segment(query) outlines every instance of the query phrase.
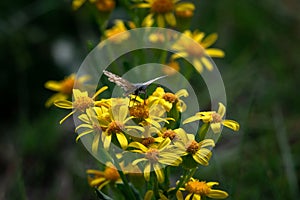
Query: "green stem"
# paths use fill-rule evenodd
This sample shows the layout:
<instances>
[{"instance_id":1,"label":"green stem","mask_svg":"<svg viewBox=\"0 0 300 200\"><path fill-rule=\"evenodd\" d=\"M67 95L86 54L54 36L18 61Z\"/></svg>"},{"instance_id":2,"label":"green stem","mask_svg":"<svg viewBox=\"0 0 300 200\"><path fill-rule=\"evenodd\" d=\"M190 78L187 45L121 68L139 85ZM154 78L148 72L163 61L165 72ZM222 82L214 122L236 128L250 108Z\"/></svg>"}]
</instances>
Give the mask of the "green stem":
<instances>
[{"instance_id":1,"label":"green stem","mask_svg":"<svg viewBox=\"0 0 300 200\"><path fill-rule=\"evenodd\" d=\"M176 193L179 189L181 187L187 182L189 181L192 176L193 176L197 169L197 167L196 167L192 169L185 170L184 176L183 176L178 184L175 189L175 191Z\"/></svg>"},{"instance_id":2,"label":"green stem","mask_svg":"<svg viewBox=\"0 0 300 200\"><path fill-rule=\"evenodd\" d=\"M111 155L114 161L115 161L114 164L115 166L118 170L120 176L123 182L124 186L126 189L126 191L129 192L125 194L127 195L131 198L129 199L135 200L136 198L130 186L126 176L125 175L121 169L120 164L119 166L118 160L115 155L115 153L112 153Z\"/></svg>"}]
</instances>

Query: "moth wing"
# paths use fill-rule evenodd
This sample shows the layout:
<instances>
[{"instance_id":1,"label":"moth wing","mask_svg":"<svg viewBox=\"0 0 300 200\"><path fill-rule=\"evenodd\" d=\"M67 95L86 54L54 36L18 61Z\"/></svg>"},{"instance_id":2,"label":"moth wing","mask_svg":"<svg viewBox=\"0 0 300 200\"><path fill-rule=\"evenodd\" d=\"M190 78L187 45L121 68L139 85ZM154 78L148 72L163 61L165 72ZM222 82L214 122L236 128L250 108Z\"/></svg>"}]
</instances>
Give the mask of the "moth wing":
<instances>
[{"instance_id":1,"label":"moth wing","mask_svg":"<svg viewBox=\"0 0 300 200\"><path fill-rule=\"evenodd\" d=\"M147 86L154 82L167 76L168 75L163 75L165 76L161 76L150 80L143 83L141 84Z\"/></svg>"},{"instance_id":2,"label":"moth wing","mask_svg":"<svg viewBox=\"0 0 300 200\"><path fill-rule=\"evenodd\" d=\"M107 76L109 81L113 82L117 85L124 89L126 94L127 93L130 91L133 91L137 88L134 85L125 79L124 79L119 76L108 71L104 70L103 73Z\"/></svg>"}]
</instances>

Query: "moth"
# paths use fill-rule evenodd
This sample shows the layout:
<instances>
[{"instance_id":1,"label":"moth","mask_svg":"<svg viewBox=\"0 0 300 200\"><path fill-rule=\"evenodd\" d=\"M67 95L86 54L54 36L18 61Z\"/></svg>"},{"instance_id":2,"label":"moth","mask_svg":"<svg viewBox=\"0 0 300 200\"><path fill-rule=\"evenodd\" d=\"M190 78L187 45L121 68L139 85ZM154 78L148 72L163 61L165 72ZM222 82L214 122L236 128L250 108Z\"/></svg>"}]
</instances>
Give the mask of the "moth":
<instances>
[{"instance_id":1,"label":"moth","mask_svg":"<svg viewBox=\"0 0 300 200\"><path fill-rule=\"evenodd\" d=\"M142 83L132 83L125 79L124 79L121 77L108 71L104 70L103 73L107 76L109 81L114 83L119 86L125 91L123 95L125 96L129 96L131 94L138 95L143 93L144 95L146 92L146 88L152 83L167 76L168 75L161 76L150 80Z\"/></svg>"}]
</instances>

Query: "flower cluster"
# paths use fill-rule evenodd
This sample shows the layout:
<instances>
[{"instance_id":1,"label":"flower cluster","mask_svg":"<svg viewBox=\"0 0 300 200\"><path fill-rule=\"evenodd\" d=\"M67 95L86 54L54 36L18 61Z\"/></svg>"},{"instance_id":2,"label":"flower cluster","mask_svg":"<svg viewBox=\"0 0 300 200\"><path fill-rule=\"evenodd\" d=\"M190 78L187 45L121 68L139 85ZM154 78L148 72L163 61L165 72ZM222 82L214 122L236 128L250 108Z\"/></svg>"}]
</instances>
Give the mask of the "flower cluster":
<instances>
[{"instance_id":1,"label":"flower cluster","mask_svg":"<svg viewBox=\"0 0 300 200\"><path fill-rule=\"evenodd\" d=\"M212 150L215 146L217 141L205 134L209 131L219 137L224 126L234 131L239 131L239 123L233 120L224 119L226 110L224 104L220 101L218 110L204 111L195 110L195 115L182 119L183 114L189 106L184 100L189 96L188 91L184 88L176 92L170 91L162 86L150 93L146 91L144 97L135 92L122 97L110 98L101 96L111 87L102 83L101 87L93 95L81 88L80 84L85 84L89 79L88 75L76 78L73 74L60 81L47 81L45 87L56 92L46 103L47 107L54 105L60 108L72 110L60 121L60 125L72 115L75 122L76 141L90 141L88 147L95 156L105 154L105 169L101 170L91 169L87 170L89 184L96 189L100 199L112 199L104 192L107 187L117 188L113 193L120 193L127 199L183 199L187 200L208 198L224 199L229 195L223 190L212 189L218 182L201 181L193 177L199 166L208 166L213 153ZM144 27L161 27L183 31L179 37L167 33L154 32L146 38L148 42L162 44L170 42L172 52L159 54L153 53L158 56L159 63L166 66L161 73L171 76L178 72L182 72L186 79L191 79L194 74L191 69L200 74L206 69L208 73L214 71L214 64L210 58L222 58L225 54L223 50L212 47L219 36L215 33L207 35L202 31L187 29L190 19L194 16L195 4L179 0L146 0L120 1L116 4L115 0L72 0L72 8L76 10L88 3L90 8L95 15L100 31L100 41L108 40L114 44L121 47L122 43L132 37L127 30ZM131 20L114 19L112 26L109 22L110 15L117 6L123 7L133 16ZM185 125L197 121L200 125L199 129L192 132L187 129ZM129 181L132 176L137 179L134 184ZM190 64L184 62L185 58L190 61ZM142 190L140 185L146 185ZM173 184L170 180L176 180ZM140 59L137 54L136 60ZM189 69L191 64L194 68Z\"/></svg>"}]
</instances>

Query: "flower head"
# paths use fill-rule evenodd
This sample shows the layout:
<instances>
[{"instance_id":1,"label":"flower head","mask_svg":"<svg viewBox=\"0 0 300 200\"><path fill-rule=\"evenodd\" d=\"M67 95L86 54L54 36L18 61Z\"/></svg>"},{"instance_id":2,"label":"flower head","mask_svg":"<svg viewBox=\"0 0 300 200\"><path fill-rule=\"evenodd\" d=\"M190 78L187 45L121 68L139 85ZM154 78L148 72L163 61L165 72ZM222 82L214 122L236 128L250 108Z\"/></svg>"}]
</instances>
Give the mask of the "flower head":
<instances>
[{"instance_id":1,"label":"flower head","mask_svg":"<svg viewBox=\"0 0 300 200\"><path fill-rule=\"evenodd\" d=\"M88 180L89 184L91 187L95 187L100 190L106 185L112 182L115 183L120 183L122 182L119 174L117 170L113 165L112 163L108 162L107 164L106 162L106 167L104 171L90 169L85 172L88 174Z\"/></svg>"},{"instance_id":2,"label":"flower head","mask_svg":"<svg viewBox=\"0 0 300 200\"><path fill-rule=\"evenodd\" d=\"M75 74L72 74L60 81L56 81L52 80L46 82L45 84L45 88L57 92L57 93L50 97L45 103L46 107L50 107L56 100L65 100L71 97L75 81L77 82L77 86L79 84L81 84L89 79L88 76L84 76L80 77L76 80Z\"/></svg>"},{"instance_id":3,"label":"flower head","mask_svg":"<svg viewBox=\"0 0 300 200\"><path fill-rule=\"evenodd\" d=\"M128 26L125 26L125 22L121 20L116 20L114 21L114 25L112 28L108 29L104 32L105 37L109 39L111 41L116 44L119 44L125 40L126 40L130 37L130 33L126 31L128 30L127 27L134 28L135 28L135 24L134 26L133 22L127 22ZM123 33L121 35L118 33ZM118 36L115 35L119 34Z\"/></svg>"},{"instance_id":4,"label":"flower head","mask_svg":"<svg viewBox=\"0 0 300 200\"><path fill-rule=\"evenodd\" d=\"M179 3L180 0L145 0L145 3L140 3L135 6L138 8L149 8L151 13L147 15L145 19L149 20L148 21L154 17L159 27L165 27L166 23L171 26L176 26L176 19L174 14L176 10L183 10L181 11L188 9L193 6L193 5L194 4L185 2L186 3ZM187 5L191 5L192 6L187 6ZM148 24L146 23L144 22L144 24Z\"/></svg>"},{"instance_id":5,"label":"flower head","mask_svg":"<svg viewBox=\"0 0 300 200\"><path fill-rule=\"evenodd\" d=\"M165 92L163 88L159 87L157 87L153 94L149 97L149 104L152 104L157 105L155 104L161 105L169 112L173 106L174 105L178 111L183 112L186 108L186 104L179 98L182 97L186 97L188 96L188 92L184 89L180 90L174 94L170 92Z\"/></svg>"},{"instance_id":6,"label":"flower head","mask_svg":"<svg viewBox=\"0 0 300 200\"><path fill-rule=\"evenodd\" d=\"M220 133L222 125L223 125L235 131L238 131L240 126L239 127L239 123L233 120L231 120L223 119L223 118L225 114L226 110L225 106L221 103L219 103L219 105L218 112L212 111L204 112L200 112L196 113L196 115L191 117L187 119L183 122L184 124L192 122L198 120L202 120L204 124L205 123L210 123L210 126L214 133Z\"/></svg>"},{"instance_id":7,"label":"flower head","mask_svg":"<svg viewBox=\"0 0 300 200\"><path fill-rule=\"evenodd\" d=\"M181 162L182 161L181 157L180 157L183 153L182 149L178 148L174 145L170 145L171 141L168 137L167 139L163 140L156 148L152 147L147 147L142 144L138 142L133 142L128 145L130 147L135 149L130 151L138 153L142 155L142 157L137 159L132 162L133 165L137 165L138 163L142 162L146 165L145 166L143 170L145 179L149 182L150 177L150 173L153 169L155 173L157 178L160 183L164 181L164 176L163 167L167 165L176 166L178 166Z\"/></svg>"},{"instance_id":8,"label":"flower head","mask_svg":"<svg viewBox=\"0 0 300 200\"><path fill-rule=\"evenodd\" d=\"M188 30L183 33L183 34L182 38L177 41L172 47L177 53L172 56L172 59L175 59L183 57L184 58L190 58L196 70L200 73L203 71L203 66L204 66L210 71L214 70L213 69L213 64L207 56L220 58L224 57L224 53L222 50L214 48L208 48L213 44L214 44L217 39L217 34L211 34L206 37L205 38L205 33L197 31L192 32ZM189 40L185 38L187 37L192 39L193 40Z\"/></svg>"},{"instance_id":9,"label":"flower head","mask_svg":"<svg viewBox=\"0 0 300 200\"><path fill-rule=\"evenodd\" d=\"M87 92L86 91L82 92L78 89L73 89L74 102L73 100L73 102L66 100L56 100L54 103L54 105L60 108L68 109L72 109L74 110L70 113L60 121L60 125L62 123L69 117L76 112L80 112L81 113L85 112L85 110L98 104L101 104L101 101L95 101L95 98L109 87L105 86L101 88L92 96L94 97L89 97Z\"/></svg>"},{"instance_id":10,"label":"flower head","mask_svg":"<svg viewBox=\"0 0 300 200\"><path fill-rule=\"evenodd\" d=\"M212 187L219 184L218 182L210 182L200 181L196 179L192 178L186 183L184 188L180 188L181 191L185 191L189 193L188 194L185 198L185 200L195 199L199 199L200 200L203 198L208 197L214 199L224 199L228 197L228 193L224 191L220 190L212 189ZM182 196L182 195L177 194L178 199L183 199Z\"/></svg>"}]
</instances>

